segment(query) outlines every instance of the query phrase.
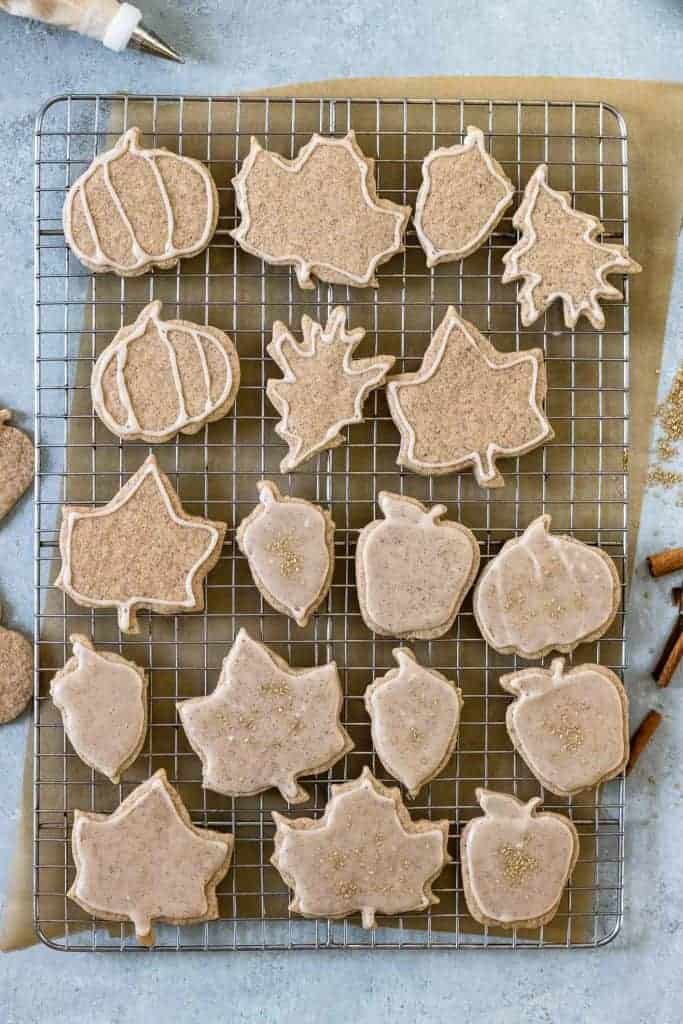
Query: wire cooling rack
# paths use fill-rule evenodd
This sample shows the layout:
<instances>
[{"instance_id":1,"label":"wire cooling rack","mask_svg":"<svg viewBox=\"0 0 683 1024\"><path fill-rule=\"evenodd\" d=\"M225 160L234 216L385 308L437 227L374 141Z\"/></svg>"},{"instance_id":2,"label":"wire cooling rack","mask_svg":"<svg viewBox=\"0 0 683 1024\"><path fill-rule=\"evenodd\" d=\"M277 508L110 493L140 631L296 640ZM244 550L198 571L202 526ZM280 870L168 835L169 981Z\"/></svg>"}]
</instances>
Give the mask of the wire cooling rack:
<instances>
[{"instance_id":1,"label":"wire cooling rack","mask_svg":"<svg viewBox=\"0 0 683 1024\"><path fill-rule=\"evenodd\" d=\"M383 920L377 932L363 932L356 921L306 921L289 914L287 889L269 862L274 837L270 809L286 809L278 794L234 801L200 789L200 764L185 740L175 712L174 700L212 691L236 630L243 625L297 666L337 660L345 687L344 718L356 748L324 776L306 783L313 798L293 814L321 815L331 782L356 777L365 763L387 780L373 751L361 694L373 677L392 667L392 642L371 636L359 616L352 563L358 530L378 514L375 498L380 489L400 491L430 502L445 501L450 513L475 531L485 561L542 510L552 513L554 530L569 532L610 552L625 580L628 344L628 280L624 302L606 304L606 328L566 330L556 307L528 330L520 325L514 287L501 285L501 255L516 239L509 214L478 254L429 271L411 225L406 252L380 269L377 291L322 285L310 293L299 290L290 269L267 267L239 250L228 234L236 219L230 180L248 151L250 134L284 155L293 155L314 130L340 135L352 126L365 153L374 157L380 195L414 206L424 154L461 140L469 123L484 129L491 150L520 191L539 161L549 163L551 185L569 190L576 205L601 217L608 239L628 244L627 138L623 118L605 103L134 97L92 95L54 98L39 115L35 142L36 396L35 437L40 459L35 501L35 921L42 939L59 949L129 950L138 948L127 925L103 926L84 913L64 895L74 877L69 837L75 808L109 812L143 779L163 765L180 791L197 825L232 831L236 838L234 865L219 889L219 920L199 926L158 928L156 949L350 948L527 948L601 945L618 932L622 908L624 779L567 801L547 794L545 806L571 814L581 836L580 861L554 922L541 930L500 932L478 926L467 914L457 862L459 830L478 809L473 792L480 783L531 797L540 788L512 750L503 725L508 698L498 686L498 675L521 663L487 649L476 628L468 601L447 637L414 645L418 658L460 680L465 700L458 749L443 773L409 806L415 817L449 817L451 824L450 851L456 859L434 885L441 902L426 913ZM117 441L93 416L88 387L91 365L120 325L131 322L150 298L162 298L166 314L214 324L230 332L240 354L243 381L233 414L199 433L155 448L188 511L229 522L222 560L207 580L205 613L168 618L142 613L140 638L118 634L113 613L80 609L53 586L58 558L59 507L64 500L93 505L108 500L147 456L148 446ZM362 351L396 354L398 370L415 369L448 304L453 303L503 350L542 346L549 377L547 412L557 435L551 445L504 464L506 486L497 492L480 491L469 474L429 479L397 471L398 441L382 393L369 398L366 423L349 428L346 443L282 479L277 468L284 449L273 430L277 418L265 399L265 380L278 373L265 352L275 318L298 327L304 311L319 319L338 302L346 307L350 324L368 329ZM219 188L222 216L208 251L175 269L128 281L89 274L65 248L60 216L67 187L122 129L133 124L142 127L146 144L162 145L207 161ZM150 731L143 753L118 788L80 763L68 743L48 695L49 678L71 653L68 637L78 631L140 663L150 673ZM329 599L304 631L264 604L234 543L233 528L256 503L255 482L265 475L285 491L329 505L336 523L336 569ZM578 651L579 661L599 661L619 672L625 667L622 613L605 638Z\"/></svg>"}]
</instances>

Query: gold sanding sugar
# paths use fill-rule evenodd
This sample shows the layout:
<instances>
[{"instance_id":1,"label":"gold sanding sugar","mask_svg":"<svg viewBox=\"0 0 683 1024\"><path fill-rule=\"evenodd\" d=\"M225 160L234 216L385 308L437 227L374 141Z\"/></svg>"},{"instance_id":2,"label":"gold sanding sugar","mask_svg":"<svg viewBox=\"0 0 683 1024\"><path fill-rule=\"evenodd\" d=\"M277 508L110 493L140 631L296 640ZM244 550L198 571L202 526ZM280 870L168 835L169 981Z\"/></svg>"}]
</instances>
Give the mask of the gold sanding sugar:
<instances>
[{"instance_id":1,"label":"gold sanding sugar","mask_svg":"<svg viewBox=\"0 0 683 1024\"><path fill-rule=\"evenodd\" d=\"M681 365L675 374L669 394L658 410L660 422L663 430L665 440L670 444L683 440L683 365Z\"/></svg>"},{"instance_id":2,"label":"gold sanding sugar","mask_svg":"<svg viewBox=\"0 0 683 1024\"><path fill-rule=\"evenodd\" d=\"M499 850L503 863L503 873L506 881L511 885L521 885L526 879L528 875L538 870L539 864L535 857L522 847L503 843Z\"/></svg>"},{"instance_id":3,"label":"gold sanding sugar","mask_svg":"<svg viewBox=\"0 0 683 1024\"><path fill-rule=\"evenodd\" d=\"M665 470L660 466L655 466L650 468L648 475L648 483L661 485L667 487L672 487L683 482L683 472Z\"/></svg>"},{"instance_id":4,"label":"gold sanding sugar","mask_svg":"<svg viewBox=\"0 0 683 1024\"><path fill-rule=\"evenodd\" d=\"M269 544L267 550L279 555L280 560L279 569L283 577L291 577L299 572L302 564L301 559L292 548L291 538L288 534L284 534Z\"/></svg>"}]
</instances>

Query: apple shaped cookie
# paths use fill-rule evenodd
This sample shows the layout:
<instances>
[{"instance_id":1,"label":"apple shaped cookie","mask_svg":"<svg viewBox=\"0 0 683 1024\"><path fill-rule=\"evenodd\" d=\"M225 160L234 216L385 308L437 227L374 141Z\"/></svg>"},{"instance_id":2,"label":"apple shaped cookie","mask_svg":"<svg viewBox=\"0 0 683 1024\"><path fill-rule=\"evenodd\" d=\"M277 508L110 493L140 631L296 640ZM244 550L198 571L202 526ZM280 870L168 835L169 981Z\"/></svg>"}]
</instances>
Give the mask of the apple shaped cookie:
<instances>
[{"instance_id":1,"label":"apple shaped cookie","mask_svg":"<svg viewBox=\"0 0 683 1024\"><path fill-rule=\"evenodd\" d=\"M217 687L212 694L181 702L177 706L188 740L202 762L204 787L231 797L252 795L276 786L284 798L293 804L306 801L310 795L296 782L300 775L318 774L328 769L354 747L339 719L344 697L335 662L304 669L292 668L265 645L254 640L242 629L223 664Z\"/></svg>"},{"instance_id":2,"label":"apple shaped cookie","mask_svg":"<svg viewBox=\"0 0 683 1024\"><path fill-rule=\"evenodd\" d=\"M332 796L321 819L289 819L273 811L276 828L275 849L271 862L294 893L289 909L306 917L342 918L360 910L364 928L375 927L375 914L399 914L424 909L438 901L430 886L450 860L447 850L449 823L445 820L413 820L404 805L398 789L384 787L365 766L358 779L332 787Z\"/></svg>"},{"instance_id":3,"label":"apple shaped cookie","mask_svg":"<svg viewBox=\"0 0 683 1024\"><path fill-rule=\"evenodd\" d=\"M12 414L8 409L0 409L0 520L2 520L32 483L34 475L34 447L32 442L24 432L8 424Z\"/></svg>"},{"instance_id":4,"label":"apple shaped cookie","mask_svg":"<svg viewBox=\"0 0 683 1024\"><path fill-rule=\"evenodd\" d=\"M33 692L33 647L29 640L20 633L0 626L0 724L4 724L18 717L29 703Z\"/></svg>"},{"instance_id":5,"label":"apple shaped cookie","mask_svg":"<svg viewBox=\"0 0 683 1024\"><path fill-rule=\"evenodd\" d=\"M395 648L392 653L398 666L372 682L364 692L365 705L372 722L372 740L378 755L386 770L403 784L412 798L416 797L422 787L441 772L451 757L457 741L462 703L462 691L439 672L421 666L411 651L405 648Z\"/></svg>"},{"instance_id":6,"label":"apple shaped cookie","mask_svg":"<svg viewBox=\"0 0 683 1024\"><path fill-rule=\"evenodd\" d=\"M246 555L254 581L267 602L279 611L293 618L299 626L304 627L326 596L331 584L334 567L334 523L328 511L304 499L283 497L275 484L269 481L260 481L257 485L259 504L240 524L236 536L239 548Z\"/></svg>"},{"instance_id":7,"label":"apple shaped cookie","mask_svg":"<svg viewBox=\"0 0 683 1024\"><path fill-rule=\"evenodd\" d=\"M520 537L507 541L497 556L484 568L474 592L473 607L477 623L486 642L500 653L514 653L528 659L542 658L553 649L568 654L581 643L602 637L612 622L620 605L620 581L614 562L605 552L566 535L550 534L551 516L541 515L531 523Z\"/></svg>"},{"instance_id":8,"label":"apple shaped cookie","mask_svg":"<svg viewBox=\"0 0 683 1024\"><path fill-rule=\"evenodd\" d=\"M460 523L442 519L448 509L440 504L429 509L416 499L383 491L378 495L378 503L386 519L372 521L360 531L356 553L356 578L361 614L368 628L380 635L408 639L431 639L445 634L453 623L462 603L477 574L480 558L478 543L472 532Z\"/></svg>"},{"instance_id":9,"label":"apple shaped cookie","mask_svg":"<svg viewBox=\"0 0 683 1024\"><path fill-rule=\"evenodd\" d=\"M618 677L608 669L596 664L579 665L565 672L563 658L552 660L550 669L530 668L502 676L499 681L501 686L517 698L507 708L506 725L512 743L531 771L543 786L559 796L570 796L614 777L625 768L629 754L628 701L624 687Z\"/></svg>"},{"instance_id":10,"label":"apple shaped cookie","mask_svg":"<svg viewBox=\"0 0 683 1024\"><path fill-rule=\"evenodd\" d=\"M72 635L73 656L55 676L50 685L52 699L62 716L65 732L75 751L85 764L108 777L114 784L118 784L121 774L136 760L143 746L147 732L147 682L145 674L136 664L112 652L97 652L88 637Z\"/></svg>"},{"instance_id":11,"label":"apple shaped cookie","mask_svg":"<svg viewBox=\"0 0 683 1024\"><path fill-rule=\"evenodd\" d=\"M566 816L548 812L538 813L536 809L541 800L537 796L525 803L509 794L478 788L475 794L485 814L469 821L463 830L460 843L461 870L465 897L470 914L481 924L490 926L536 928L549 922L557 911L564 890L578 858L579 838L574 825Z\"/></svg>"}]
</instances>

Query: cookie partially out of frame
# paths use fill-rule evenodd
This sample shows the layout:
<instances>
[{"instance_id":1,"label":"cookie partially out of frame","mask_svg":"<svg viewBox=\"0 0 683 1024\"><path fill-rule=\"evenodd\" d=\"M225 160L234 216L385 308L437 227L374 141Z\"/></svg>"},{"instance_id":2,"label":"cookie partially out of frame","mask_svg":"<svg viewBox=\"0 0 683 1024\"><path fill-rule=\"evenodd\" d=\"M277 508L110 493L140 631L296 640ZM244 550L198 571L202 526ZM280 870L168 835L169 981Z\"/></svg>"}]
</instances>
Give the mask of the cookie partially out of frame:
<instances>
[{"instance_id":1,"label":"cookie partially out of frame","mask_svg":"<svg viewBox=\"0 0 683 1024\"><path fill-rule=\"evenodd\" d=\"M123 134L113 148L95 157L90 165L70 188L63 210L63 225L65 240L79 260L92 272L114 272L123 277L138 277L155 267L167 269L176 265L180 259L195 256L207 247L216 229L219 211L218 193L211 174L200 161L160 148L147 149L141 143L141 130L133 126Z\"/></svg>"}]
</instances>

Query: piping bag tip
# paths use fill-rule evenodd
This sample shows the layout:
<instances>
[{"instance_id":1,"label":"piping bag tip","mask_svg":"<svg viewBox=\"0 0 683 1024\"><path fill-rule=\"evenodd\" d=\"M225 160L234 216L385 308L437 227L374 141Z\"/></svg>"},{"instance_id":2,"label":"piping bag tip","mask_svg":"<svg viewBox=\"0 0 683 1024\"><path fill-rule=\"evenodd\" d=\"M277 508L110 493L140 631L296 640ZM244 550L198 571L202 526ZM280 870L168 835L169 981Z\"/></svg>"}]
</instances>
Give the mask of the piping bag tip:
<instances>
[{"instance_id":1,"label":"piping bag tip","mask_svg":"<svg viewBox=\"0 0 683 1024\"><path fill-rule=\"evenodd\" d=\"M128 43L129 46L154 55L177 63L184 64L185 62L181 55L165 42L155 33L140 22L133 31Z\"/></svg>"}]
</instances>

